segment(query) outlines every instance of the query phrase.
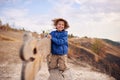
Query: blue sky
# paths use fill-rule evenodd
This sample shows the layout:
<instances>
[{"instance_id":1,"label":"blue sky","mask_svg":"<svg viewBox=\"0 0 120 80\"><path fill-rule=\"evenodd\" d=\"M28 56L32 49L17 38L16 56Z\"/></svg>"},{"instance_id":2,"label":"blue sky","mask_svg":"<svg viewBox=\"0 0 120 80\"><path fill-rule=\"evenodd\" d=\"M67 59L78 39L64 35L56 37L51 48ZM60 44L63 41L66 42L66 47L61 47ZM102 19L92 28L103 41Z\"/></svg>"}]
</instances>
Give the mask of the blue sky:
<instances>
[{"instance_id":1,"label":"blue sky","mask_svg":"<svg viewBox=\"0 0 120 80\"><path fill-rule=\"evenodd\" d=\"M106 38L116 41L120 41L120 9L119 4L120 6L120 0L0 0L0 18L3 22L4 23L8 22L11 25L16 28L23 28L23 27L28 30L35 31L41 33L42 30L49 30L53 29L52 21L51 20L55 18L62 18L66 19L69 23L70 24L70 28L68 30L70 34L72 33L75 35L82 37L87 36L89 37Z\"/></svg>"}]
</instances>

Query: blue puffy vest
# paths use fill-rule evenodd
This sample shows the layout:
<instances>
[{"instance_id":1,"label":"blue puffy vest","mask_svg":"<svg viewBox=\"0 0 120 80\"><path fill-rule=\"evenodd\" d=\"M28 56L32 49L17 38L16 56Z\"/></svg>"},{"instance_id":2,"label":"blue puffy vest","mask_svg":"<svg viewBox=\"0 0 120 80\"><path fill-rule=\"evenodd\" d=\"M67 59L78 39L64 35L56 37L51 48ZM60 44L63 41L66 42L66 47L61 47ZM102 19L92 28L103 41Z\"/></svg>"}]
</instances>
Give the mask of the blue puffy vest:
<instances>
[{"instance_id":1,"label":"blue puffy vest","mask_svg":"<svg viewBox=\"0 0 120 80\"><path fill-rule=\"evenodd\" d=\"M64 55L68 53L68 32L64 30L63 31L59 31L55 30L57 31L53 31L49 34L52 36L51 43L51 53L57 55Z\"/></svg>"}]
</instances>

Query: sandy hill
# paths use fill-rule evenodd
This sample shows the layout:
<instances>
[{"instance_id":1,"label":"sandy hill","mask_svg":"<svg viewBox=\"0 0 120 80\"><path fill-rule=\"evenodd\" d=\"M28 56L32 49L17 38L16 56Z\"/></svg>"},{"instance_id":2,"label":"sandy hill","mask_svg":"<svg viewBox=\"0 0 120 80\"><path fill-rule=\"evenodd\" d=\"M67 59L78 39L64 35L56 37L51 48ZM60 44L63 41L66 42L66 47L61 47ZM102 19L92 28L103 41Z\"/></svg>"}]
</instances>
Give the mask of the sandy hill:
<instances>
[{"instance_id":1,"label":"sandy hill","mask_svg":"<svg viewBox=\"0 0 120 80\"><path fill-rule=\"evenodd\" d=\"M95 68L99 71L113 76L118 80L120 79L120 51L119 44L118 42L117 46L108 42L105 41L107 40L92 38L72 38L70 39L69 40L69 57L74 58L75 58L78 63L78 61L82 62L81 61L89 64Z\"/></svg>"},{"instance_id":2,"label":"sandy hill","mask_svg":"<svg viewBox=\"0 0 120 80\"><path fill-rule=\"evenodd\" d=\"M99 40L102 42L102 46L104 46L105 47L101 49L99 53L99 50L98 53L95 53L96 49L97 48L91 45L93 45L96 40L95 39L85 38L79 38L81 39L76 38L73 38L69 39L69 53L68 66L70 67L73 78L72 80L115 80L115 78L119 80L120 78L120 58L120 49L117 47L107 43L103 40ZM22 42L22 38L24 31L15 30L0 28L0 79L3 80L20 80L21 67L21 63L22 63L19 57L19 50ZM40 72L39 73L39 77L35 80L46 80L47 76L49 76L47 69L45 68L48 66L43 63L43 66ZM37 36L37 34L34 34L34 36Z\"/></svg>"}]
</instances>

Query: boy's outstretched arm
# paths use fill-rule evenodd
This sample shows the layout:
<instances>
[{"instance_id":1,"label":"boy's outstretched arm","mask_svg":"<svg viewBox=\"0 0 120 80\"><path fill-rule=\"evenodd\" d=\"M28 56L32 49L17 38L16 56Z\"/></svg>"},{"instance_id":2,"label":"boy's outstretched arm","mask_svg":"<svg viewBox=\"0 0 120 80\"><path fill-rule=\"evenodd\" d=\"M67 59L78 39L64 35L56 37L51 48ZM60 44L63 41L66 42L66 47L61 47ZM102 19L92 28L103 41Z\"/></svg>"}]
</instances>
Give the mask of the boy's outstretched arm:
<instances>
[{"instance_id":1,"label":"boy's outstretched arm","mask_svg":"<svg viewBox=\"0 0 120 80\"><path fill-rule=\"evenodd\" d=\"M62 45L66 43L68 39L66 38L68 38L66 34L65 36L60 39L59 39L52 37L51 39L54 43L58 45Z\"/></svg>"}]
</instances>

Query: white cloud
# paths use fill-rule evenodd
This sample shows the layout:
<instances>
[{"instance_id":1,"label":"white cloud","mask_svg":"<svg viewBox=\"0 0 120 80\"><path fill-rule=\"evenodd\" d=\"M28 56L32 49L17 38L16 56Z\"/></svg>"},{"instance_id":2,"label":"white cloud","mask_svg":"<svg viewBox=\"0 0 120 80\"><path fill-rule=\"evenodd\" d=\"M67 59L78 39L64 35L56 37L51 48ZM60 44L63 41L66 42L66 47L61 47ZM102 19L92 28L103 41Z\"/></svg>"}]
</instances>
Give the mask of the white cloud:
<instances>
[{"instance_id":1,"label":"white cloud","mask_svg":"<svg viewBox=\"0 0 120 80\"><path fill-rule=\"evenodd\" d=\"M30 16L29 14L29 10L27 9L20 8L22 9L18 8L20 9L16 8L10 8L12 9L8 8L6 10L5 8L2 12L2 15L4 16L1 17L4 22L7 22L11 24L11 25L15 25L13 27L19 28L23 28L23 27L28 30L33 31L39 32L39 33L43 31L41 30L47 30L52 28L52 27L49 22L48 22L46 17L48 17L48 15L36 15Z\"/></svg>"},{"instance_id":2,"label":"white cloud","mask_svg":"<svg viewBox=\"0 0 120 80\"><path fill-rule=\"evenodd\" d=\"M27 9L19 9L11 8L13 9L6 8L8 9L4 9L2 13L4 15L7 17L16 18L16 17L19 18L26 16L27 12Z\"/></svg>"},{"instance_id":3,"label":"white cloud","mask_svg":"<svg viewBox=\"0 0 120 80\"><path fill-rule=\"evenodd\" d=\"M85 12L89 13L87 12L91 13L92 12L93 13L102 12L106 13L111 12L120 12L120 6L119 8L120 2L119 0L76 0L77 3L81 5L81 9L84 13Z\"/></svg>"},{"instance_id":4,"label":"white cloud","mask_svg":"<svg viewBox=\"0 0 120 80\"><path fill-rule=\"evenodd\" d=\"M81 0L47 0L54 6L50 9L50 13L35 15L29 15L29 9L23 8L9 8L2 11L3 14L6 20L7 19L10 21L15 22L15 25L24 27L27 29L39 32L44 29L51 29L51 19L58 17L62 17L68 20L68 21L70 25L69 33L71 33L75 34L79 36L84 36L97 37L101 37L108 38L114 40L120 40L119 33L120 35L120 9L119 4L120 6L120 1L118 0ZM32 4L32 0L26 0L28 1L24 2L24 5L31 4ZM16 0L12 0L15 2ZM21 1L19 0L17 0L17 1Z\"/></svg>"},{"instance_id":5,"label":"white cloud","mask_svg":"<svg viewBox=\"0 0 120 80\"><path fill-rule=\"evenodd\" d=\"M67 1L69 0L64 0L66 1L61 3L63 4L61 5L59 1L56 1L55 8L54 7L53 12L56 12L57 15L61 17L61 15L58 14L63 14L62 15L62 17L63 17L67 19L70 23L71 27L69 30L70 33L73 33L79 36L85 36L96 37L100 37L109 38L113 40L120 40L119 36L118 36L120 33L120 9L119 4L120 6L120 1L118 0L99 0L101 1L95 0L72 0L70 4L68 3L65 2ZM72 5L76 4L78 5L77 8Z\"/></svg>"},{"instance_id":6,"label":"white cloud","mask_svg":"<svg viewBox=\"0 0 120 80\"><path fill-rule=\"evenodd\" d=\"M22 0L0 0L0 4L14 4L21 1Z\"/></svg>"}]
</instances>

